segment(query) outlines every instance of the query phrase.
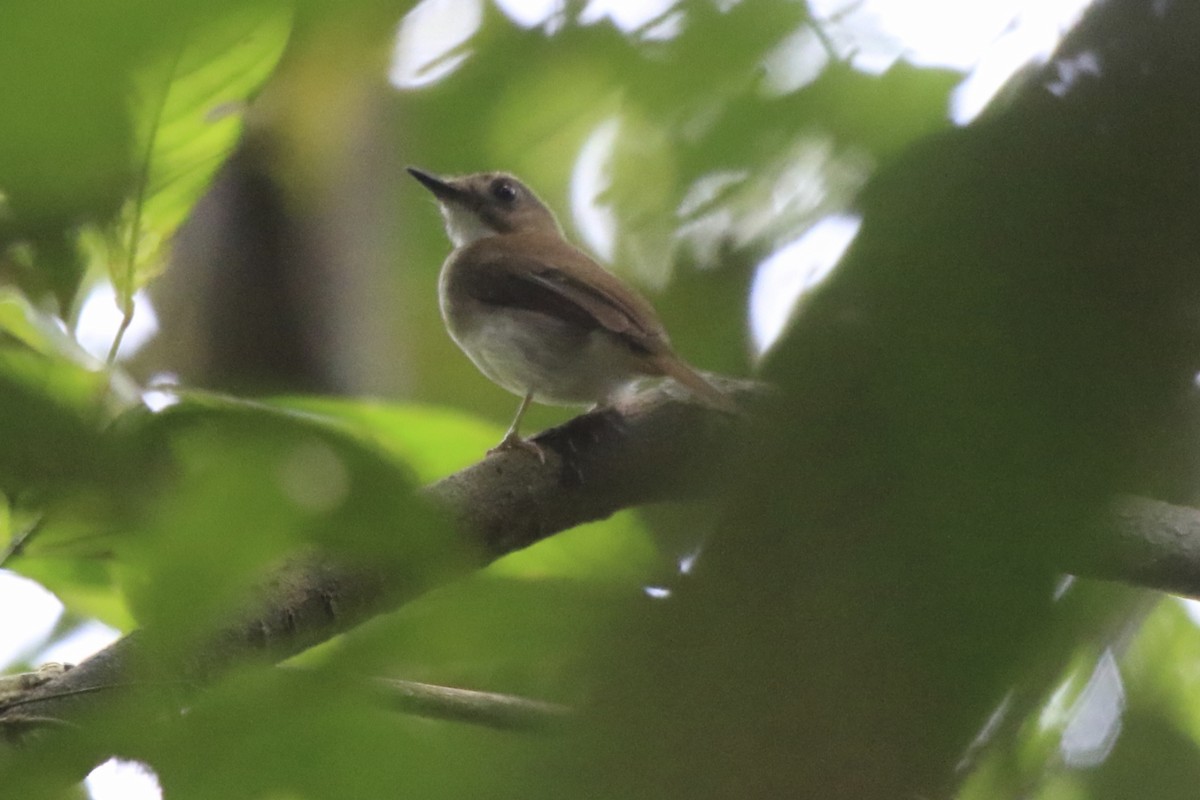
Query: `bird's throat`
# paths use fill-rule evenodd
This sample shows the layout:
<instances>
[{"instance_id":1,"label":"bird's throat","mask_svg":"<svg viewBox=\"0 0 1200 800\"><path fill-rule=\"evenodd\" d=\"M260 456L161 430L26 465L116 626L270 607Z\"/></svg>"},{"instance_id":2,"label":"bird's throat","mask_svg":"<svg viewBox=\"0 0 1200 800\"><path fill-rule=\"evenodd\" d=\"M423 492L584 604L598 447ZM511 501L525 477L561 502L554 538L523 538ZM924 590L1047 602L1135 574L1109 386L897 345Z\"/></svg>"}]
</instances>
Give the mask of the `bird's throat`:
<instances>
[{"instance_id":1,"label":"bird's throat","mask_svg":"<svg viewBox=\"0 0 1200 800\"><path fill-rule=\"evenodd\" d=\"M473 211L462 207L446 203L441 206L447 234L456 248L462 248L480 239L495 235L498 233Z\"/></svg>"}]
</instances>

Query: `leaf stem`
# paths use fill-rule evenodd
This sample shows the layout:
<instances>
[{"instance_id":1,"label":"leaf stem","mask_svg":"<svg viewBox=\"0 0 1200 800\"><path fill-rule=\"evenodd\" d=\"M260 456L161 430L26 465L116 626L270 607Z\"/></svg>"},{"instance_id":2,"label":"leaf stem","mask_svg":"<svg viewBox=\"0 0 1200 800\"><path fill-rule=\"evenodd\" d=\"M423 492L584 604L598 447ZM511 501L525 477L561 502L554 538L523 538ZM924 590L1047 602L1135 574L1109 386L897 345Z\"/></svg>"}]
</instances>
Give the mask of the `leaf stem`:
<instances>
[{"instance_id":1,"label":"leaf stem","mask_svg":"<svg viewBox=\"0 0 1200 800\"><path fill-rule=\"evenodd\" d=\"M131 323L135 309L134 301L132 295L124 301L124 311L122 319L106 358L106 364L110 367L114 365L123 338Z\"/></svg>"}]
</instances>

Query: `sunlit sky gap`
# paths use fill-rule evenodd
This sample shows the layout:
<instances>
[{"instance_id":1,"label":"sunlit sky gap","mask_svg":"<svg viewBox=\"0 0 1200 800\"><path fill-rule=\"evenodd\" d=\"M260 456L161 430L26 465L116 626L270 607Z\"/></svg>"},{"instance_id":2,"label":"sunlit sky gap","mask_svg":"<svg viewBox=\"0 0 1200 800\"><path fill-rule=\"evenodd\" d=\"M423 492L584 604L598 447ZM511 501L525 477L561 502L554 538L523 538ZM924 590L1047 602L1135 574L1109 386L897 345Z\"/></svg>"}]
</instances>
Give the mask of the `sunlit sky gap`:
<instances>
[{"instance_id":1,"label":"sunlit sky gap","mask_svg":"<svg viewBox=\"0 0 1200 800\"><path fill-rule=\"evenodd\" d=\"M90 773L85 782L91 800L160 800L162 793L157 777L145 764L113 758L100 765Z\"/></svg>"},{"instance_id":2,"label":"sunlit sky gap","mask_svg":"<svg viewBox=\"0 0 1200 800\"><path fill-rule=\"evenodd\" d=\"M76 340L89 354L101 360L106 358L123 318L112 284L106 281L94 287L88 294L81 307L76 330ZM158 332L158 319L146 292L138 291L134 296L135 313L129 326L122 338L118 353L118 359L130 358Z\"/></svg>"}]
</instances>

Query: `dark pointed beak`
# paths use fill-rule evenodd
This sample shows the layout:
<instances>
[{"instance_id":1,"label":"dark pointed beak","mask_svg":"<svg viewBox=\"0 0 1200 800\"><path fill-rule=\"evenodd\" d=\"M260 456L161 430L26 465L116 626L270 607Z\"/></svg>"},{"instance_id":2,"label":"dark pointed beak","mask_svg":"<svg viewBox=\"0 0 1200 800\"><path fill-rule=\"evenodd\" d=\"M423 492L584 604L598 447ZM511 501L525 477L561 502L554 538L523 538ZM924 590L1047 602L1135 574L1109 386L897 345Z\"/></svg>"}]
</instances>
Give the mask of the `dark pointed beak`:
<instances>
[{"instance_id":1,"label":"dark pointed beak","mask_svg":"<svg viewBox=\"0 0 1200 800\"><path fill-rule=\"evenodd\" d=\"M465 192L452 183L432 174L415 167L410 166L406 168L410 174L432 192L438 200L454 202L464 205L467 196Z\"/></svg>"}]
</instances>

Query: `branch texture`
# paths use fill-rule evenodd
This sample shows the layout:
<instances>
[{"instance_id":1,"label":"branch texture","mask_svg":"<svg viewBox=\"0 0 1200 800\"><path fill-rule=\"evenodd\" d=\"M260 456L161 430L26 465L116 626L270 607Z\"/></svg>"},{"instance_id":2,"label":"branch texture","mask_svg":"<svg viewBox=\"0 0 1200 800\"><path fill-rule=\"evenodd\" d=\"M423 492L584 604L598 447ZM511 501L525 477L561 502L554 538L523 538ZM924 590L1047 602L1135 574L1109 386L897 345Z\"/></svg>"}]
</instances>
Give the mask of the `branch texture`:
<instances>
[{"instance_id":1,"label":"branch texture","mask_svg":"<svg viewBox=\"0 0 1200 800\"><path fill-rule=\"evenodd\" d=\"M644 503L695 498L712 490L717 463L727 463L746 427L746 419L714 411L682 398L674 388L666 384L633 397L619 408L583 415L535 437L548 456L544 465L523 452L499 452L426 488L425 493L457 519L459 543L482 556L463 569L477 568L561 531ZM18 696L0 699L0 722L45 718L73 719L87 703L106 689L133 685L204 686L233 665L255 660L275 663L399 606L432 587L407 583L409 573L384 567L348 566L306 556L280 570L240 615L193 652L168 658L154 646L155 631L134 632L72 669ZM747 405L762 391L754 382L725 380L721 386ZM461 573L440 576L444 582L460 577Z\"/></svg>"}]
</instances>

